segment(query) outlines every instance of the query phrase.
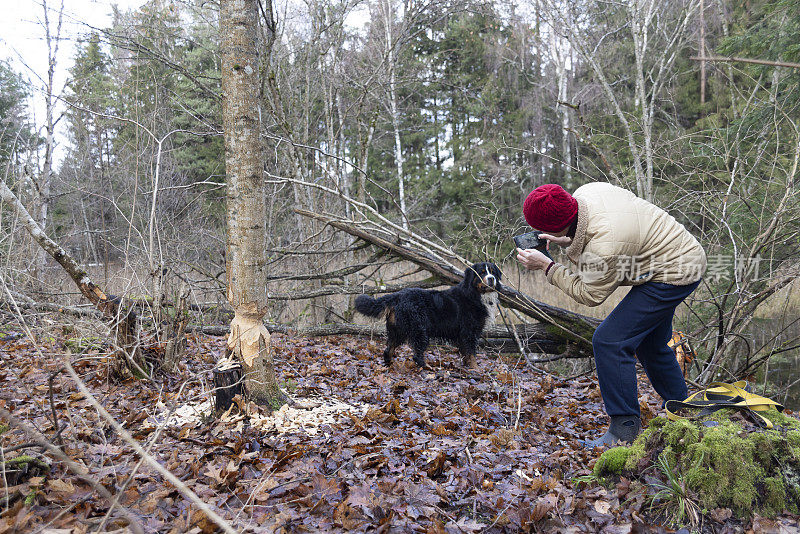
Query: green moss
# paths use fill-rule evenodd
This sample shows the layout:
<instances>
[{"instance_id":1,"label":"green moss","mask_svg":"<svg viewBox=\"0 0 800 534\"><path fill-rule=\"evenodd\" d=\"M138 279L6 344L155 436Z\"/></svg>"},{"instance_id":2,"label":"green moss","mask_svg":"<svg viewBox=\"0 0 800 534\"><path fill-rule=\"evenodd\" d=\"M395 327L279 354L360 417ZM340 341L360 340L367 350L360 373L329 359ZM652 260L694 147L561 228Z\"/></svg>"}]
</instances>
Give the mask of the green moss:
<instances>
[{"instance_id":1,"label":"green moss","mask_svg":"<svg viewBox=\"0 0 800 534\"><path fill-rule=\"evenodd\" d=\"M545 331L556 339L568 338L569 339L578 339L563 330L563 329L551 324L545 324ZM554 351L558 353L565 352L567 348L566 344L559 344Z\"/></svg>"},{"instance_id":2,"label":"green moss","mask_svg":"<svg viewBox=\"0 0 800 534\"><path fill-rule=\"evenodd\" d=\"M787 493L787 509L792 513L798 513L800 510L800 465L795 462L784 465L782 473Z\"/></svg>"},{"instance_id":3,"label":"green moss","mask_svg":"<svg viewBox=\"0 0 800 534\"><path fill-rule=\"evenodd\" d=\"M21 468L26 465L28 469L37 468L43 471L49 471L50 466L44 461L38 458L28 455L21 455L13 458L7 459L6 458L5 465L7 469L16 468Z\"/></svg>"},{"instance_id":4,"label":"green moss","mask_svg":"<svg viewBox=\"0 0 800 534\"><path fill-rule=\"evenodd\" d=\"M631 445L629 448L629 453L624 468L626 470L635 470L638 466L639 462L644 458L647 453L648 447L647 448L648 441L652 436L654 432L652 428L648 427L643 431Z\"/></svg>"},{"instance_id":5,"label":"green moss","mask_svg":"<svg viewBox=\"0 0 800 534\"><path fill-rule=\"evenodd\" d=\"M800 431L787 431L786 436L787 444L792 457L796 461L800 461Z\"/></svg>"},{"instance_id":6,"label":"green moss","mask_svg":"<svg viewBox=\"0 0 800 534\"><path fill-rule=\"evenodd\" d=\"M4 473L4 481L11 486L23 483L32 477L45 476L50 470L50 465L45 461L39 458L28 455L21 455L16 457L6 459L4 463L0 466Z\"/></svg>"},{"instance_id":7,"label":"green moss","mask_svg":"<svg viewBox=\"0 0 800 534\"><path fill-rule=\"evenodd\" d=\"M10 425L0 423L0 435L1 435L8 431L10 427L8 426Z\"/></svg>"},{"instance_id":8,"label":"green moss","mask_svg":"<svg viewBox=\"0 0 800 534\"><path fill-rule=\"evenodd\" d=\"M635 472L654 451L674 468L672 472L702 509L709 510L721 507L730 507L738 518L750 518L754 512L771 518L786 510L795 513L800 507L800 421L773 410L762 413L776 425L774 429L754 429L749 424L746 428L730 419L734 412L727 410L721 410L695 421L685 420L672 421L656 417L629 449L623 469ZM611 470L599 461L595 469ZM651 466L646 466L641 472L650 472Z\"/></svg>"},{"instance_id":9,"label":"green moss","mask_svg":"<svg viewBox=\"0 0 800 534\"><path fill-rule=\"evenodd\" d=\"M656 417L651 419L648 425L648 429L655 430L659 429L666 425L670 421L666 418L662 417Z\"/></svg>"},{"instance_id":10,"label":"green moss","mask_svg":"<svg viewBox=\"0 0 800 534\"><path fill-rule=\"evenodd\" d=\"M681 419L676 421L670 421L663 427L664 441L672 447L677 452L681 452L690 446L698 442L700 434L700 430L697 424L685 419Z\"/></svg>"},{"instance_id":11,"label":"green moss","mask_svg":"<svg viewBox=\"0 0 800 534\"><path fill-rule=\"evenodd\" d=\"M776 426L782 427L791 430L800 431L800 420L794 417L788 416L782 413L771 407L769 410L759 413L772 422Z\"/></svg>"},{"instance_id":12,"label":"green moss","mask_svg":"<svg viewBox=\"0 0 800 534\"><path fill-rule=\"evenodd\" d=\"M792 454L789 444L785 436L780 432L772 430L767 430L763 432L755 433L750 435L754 445L755 456L758 462L768 470L776 457L781 458L790 458Z\"/></svg>"},{"instance_id":13,"label":"green moss","mask_svg":"<svg viewBox=\"0 0 800 534\"><path fill-rule=\"evenodd\" d=\"M764 470L755 460L755 440L741 438L742 427L730 421L723 421L713 427L703 427L702 439L686 447L680 463L687 476L687 482L697 492L702 505L709 509L723 504L730 507L740 515L746 516L750 514L758 495L755 482L764 476Z\"/></svg>"},{"instance_id":14,"label":"green moss","mask_svg":"<svg viewBox=\"0 0 800 534\"><path fill-rule=\"evenodd\" d=\"M289 378L280 384L280 388L284 390L289 393L294 393L297 389L297 383L293 379Z\"/></svg>"},{"instance_id":15,"label":"green moss","mask_svg":"<svg viewBox=\"0 0 800 534\"><path fill-rule=\"evenodd\" d=\"M600 456L595 464L593 471L593 475L598 478L612 474L620 474L625 467L631 448L622 446L620 447L614 447L607 450Z\"/></svg>"},{"instance_id":16,"label":"green moss","mask_svg":"<svg viewBox=\"0 0 800 534\"><path fill-rule=\"evenodd\" d=\"M76 354L81 354L93 349L102 349L102 339L94 336L88 336L90 337L68 338L64 343L67 349Z\"/></svg>"},{"instance_id":17,"label":"green moss","mask_svg":"<svg viewBox=\"0 0 800 534\"><path fill-rule=\"evenodd\" d=\"M772 515L781 514L786 507L787 503L786 485L782 476L768 477L764 479L764 508L767 514Z\"/></svg>"}]
</instances>

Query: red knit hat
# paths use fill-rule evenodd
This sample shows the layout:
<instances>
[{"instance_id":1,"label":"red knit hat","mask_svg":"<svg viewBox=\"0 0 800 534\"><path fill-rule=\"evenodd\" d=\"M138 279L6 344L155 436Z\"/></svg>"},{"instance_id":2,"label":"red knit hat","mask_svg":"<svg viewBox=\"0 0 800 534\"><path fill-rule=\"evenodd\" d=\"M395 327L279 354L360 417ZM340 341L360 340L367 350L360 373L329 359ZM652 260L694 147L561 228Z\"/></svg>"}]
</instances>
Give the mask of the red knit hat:
<instances>
[{"instance_id":1,"label":"red knit hat","mask_svg":"<svg viewBox=\"0 0 800 534\"><path fill-rule=\"evenodd\" d=\"M530 226L538 230L549 232L558 232L564 229L573 221L577 214L578 206L576 199L557 184L545 184L533 190L524 201L523 212L525 219Z\"/></svg>"}]
</instances>

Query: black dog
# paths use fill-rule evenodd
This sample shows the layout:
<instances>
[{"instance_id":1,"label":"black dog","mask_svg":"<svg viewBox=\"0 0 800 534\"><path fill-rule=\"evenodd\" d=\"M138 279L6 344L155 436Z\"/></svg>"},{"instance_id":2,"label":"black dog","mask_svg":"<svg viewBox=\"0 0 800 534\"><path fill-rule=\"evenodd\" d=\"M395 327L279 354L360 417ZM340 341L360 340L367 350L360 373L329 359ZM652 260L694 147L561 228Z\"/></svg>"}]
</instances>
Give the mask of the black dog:
<instances>
[{"instance_id":1,"label":"black dog","mask_svg":"<svg viewBox=\"0 0 800 534\"><path fill-rule=\"evenodd\" d=\"M367 316L376 318L385 316L388 337L387 346L383 354L385 365L390 366L397 347L407 341L413 350L415 363L421 367L425 367L424 353L432 339L440 339L452 342L456 345L466 367L474 367L478 339L487 322L493 322L497 309L497 292L500 288L501 272L494 263L478 263L467 269L463 281L458 285L443 291L410 288L375 299L367 295L359 295L355 301L355 310Z\"/></svg>"}]
</instances>

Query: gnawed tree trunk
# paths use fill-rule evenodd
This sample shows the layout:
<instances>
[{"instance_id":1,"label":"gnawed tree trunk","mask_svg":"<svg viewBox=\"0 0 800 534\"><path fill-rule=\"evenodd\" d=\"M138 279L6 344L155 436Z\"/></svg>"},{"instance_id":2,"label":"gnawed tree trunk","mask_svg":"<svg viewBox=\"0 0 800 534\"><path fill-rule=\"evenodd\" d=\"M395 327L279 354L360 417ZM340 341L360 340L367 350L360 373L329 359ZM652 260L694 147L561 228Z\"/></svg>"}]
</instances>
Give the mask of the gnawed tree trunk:
<instances>
[{"instance_id":1,"label":"gnawed tree trunk","mask_svg":"<svg viewBox=\"0 0 800 534\"><path fill-rule=\"evenodd\" d=\"M111 370L113 374L124 374L124 369L130 369L137 373L146 376L150 374L145 371L144 363L138 344L138 320L135 311L123 308L121 299L112 295L108 295L95 285L86 272L67 252L46 235L19 200L4 182L0 181L0 199L11 207L22 221L25 227L35 241L62 266L75 283L82 294L88 299L102 312L105 319L111 323L111 328L119 348L118 358Z\"/></svg>"},{"instance_id":2,"label":"gnawed tree trunk","mask_svg":"<svg viewBox=\"0 0 800 534\"><path fill-rule=\"evenodd\" d=\"M240 363L224 357L217 365L213 371L213 379L215 394L215 410L218 414L225 411L230 408L236 395L243 393L242 366Z\"/></svg>"},{"instance_id":3,"label":"gnawed tree trunk","mask_svg":"<svg viewBox=\"0 0 800 534\"><path fill-rule=\"evenodd\" d=\"M247 396L258 404L279 407L285 400L277 384L275 378L269 332L262 322L267 311L266 270L266 209L263 167L267 160L266 149L262 136L259 72L258 12L256 0L223 0L220 5L221 54L222 58L223 121L227 180L227 298L235 312L228 341L228 350L243 368ZM273 8L268 0L266 10L270 14ZM272 32L271 21L267 21L267 31Z\"/></svg>"}]
</instances>

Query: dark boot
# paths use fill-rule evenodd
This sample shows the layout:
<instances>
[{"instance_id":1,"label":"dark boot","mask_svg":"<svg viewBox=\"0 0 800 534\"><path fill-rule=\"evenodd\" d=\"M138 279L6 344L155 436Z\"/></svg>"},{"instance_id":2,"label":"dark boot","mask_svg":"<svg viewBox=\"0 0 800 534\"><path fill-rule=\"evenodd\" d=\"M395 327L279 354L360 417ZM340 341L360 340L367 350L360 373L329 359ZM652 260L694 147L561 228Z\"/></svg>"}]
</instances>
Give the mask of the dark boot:
<instances>
[{"instance_id":1,"label":"dark boot","mask_svg":"<svg viewBox=\"0 0 800 534\"><path fill-rule=\"evenodd\" d=\"M641 425L640 415L628 415L626 416L610 416L611 421L608 429L604 435L594 440L588 440L584 442L585 447L590 448L598 447L613 446L618 444L627 445L634 441L640 431Z\"/></svg>"}]
</instances>

